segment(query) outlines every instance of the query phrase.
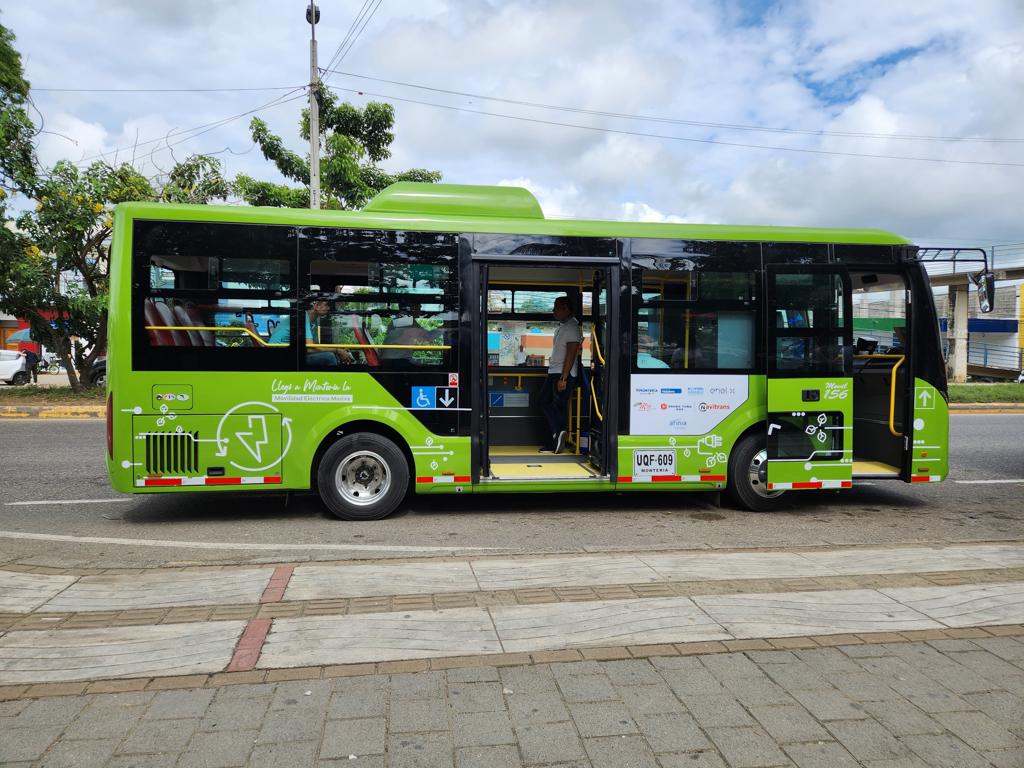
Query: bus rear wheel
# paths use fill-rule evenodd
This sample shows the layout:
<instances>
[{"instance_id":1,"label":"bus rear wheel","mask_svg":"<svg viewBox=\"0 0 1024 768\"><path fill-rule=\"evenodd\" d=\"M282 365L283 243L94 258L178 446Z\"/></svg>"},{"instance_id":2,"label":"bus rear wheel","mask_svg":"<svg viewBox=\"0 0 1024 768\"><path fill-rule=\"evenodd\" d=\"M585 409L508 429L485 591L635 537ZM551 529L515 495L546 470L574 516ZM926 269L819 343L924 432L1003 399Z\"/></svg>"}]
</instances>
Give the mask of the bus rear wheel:
<instances>
[{"instance_id":1,"label":"bus rear wheel","mask_svg":"<svg viewBox=\"0 0 1024 768\"><path fill-rule=\"evenodd\" d=\"M789 503L784 491L769 491L767 487L767 453L764 436L759 434L750 434L739 440L730 455L727 494L736 505L755 512L772 512L785 508Z\"/></svg>"},{"instance_id":2,"label":"bus rear wheel","mask_svg":"<svg viewBox=\"0 0 1024 768\"><path fill-rule=\"evenodd\" d=\"M405 456L398 446L386 438L372 433L356 433L342 438L327 450L320 462L317 473L318 491L325 504L336 517L346 520L377 520L386 517L394 511L405 497L409 482L409 469Z\"/></svg>"}]
</instances>

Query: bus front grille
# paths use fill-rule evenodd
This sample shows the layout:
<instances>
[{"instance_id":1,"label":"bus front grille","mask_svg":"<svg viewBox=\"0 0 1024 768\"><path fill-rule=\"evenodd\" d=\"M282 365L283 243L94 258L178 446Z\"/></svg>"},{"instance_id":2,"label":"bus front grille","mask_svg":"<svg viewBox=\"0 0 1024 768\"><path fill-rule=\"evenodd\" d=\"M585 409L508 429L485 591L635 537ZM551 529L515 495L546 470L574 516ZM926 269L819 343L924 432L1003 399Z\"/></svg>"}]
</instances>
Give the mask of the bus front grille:
<instances>
[{"instance_id":1,"label":"bus front grille","mask_svg":"<svg viewBox=\"0 0 1024 768\"><path fill-rule=\"evenodd\" d=\"M194 475L198 473L199 460L198 453L199 445L197 432L170 432L166 433L147 433L146 438L146 474L173 475Z\"/></svg>"}]
</instances>

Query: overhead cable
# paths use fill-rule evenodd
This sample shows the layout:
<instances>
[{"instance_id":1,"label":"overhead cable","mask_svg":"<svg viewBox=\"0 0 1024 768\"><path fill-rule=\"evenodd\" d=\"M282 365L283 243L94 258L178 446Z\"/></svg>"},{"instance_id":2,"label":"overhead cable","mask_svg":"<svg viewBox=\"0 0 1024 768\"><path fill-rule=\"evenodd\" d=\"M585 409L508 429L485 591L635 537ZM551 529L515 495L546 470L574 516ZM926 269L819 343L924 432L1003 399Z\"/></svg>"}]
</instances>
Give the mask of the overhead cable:
<instances>
[{"instance_id":1,"label":"overhead cable","mask_svg":"<svg viewBox=\"0 0 1024 768\"><path fill-rule=\"evenodd\" d=\"M334 88L338 90L359 95L459 112L495 117L522 122L561 127L573 128L588 131L674 141L743 148L822 155L922 162L933 162L950 164L1004 167L1024 167L1024 163L925 157L902 156L779 146L754 144L669 135L570 123L472 109L412 99L348 88Z\"/></svg>"},{"instance_id":2,"label":"overhead cable","mask_svg":"<svg viewBox=\"0 0 1024 768\"><path fill-rule=\"evenodd\" d=\"M326 67L325 71L357 79L383 83L438 93L520 106L596 116L686 126L748 131L804 135L927 141L949 141L979 143L1024 143L1024 138L1000 138L898 134L817 130L690 120L588 109L500 97L433 87L409 82L367 76Z\"/></svg>"},{"instance_id":3,"label":"overhead cable","mask_svg":"<svg viewBox=\"0 0 1024 768\"><path fill-rule=\"evenodd\" d=\"M291 95L296 92L304 90L306 86L301 86L266 103L241 113L187 129L179 130L173 130L161 137L138 142L130 146L117 148L77 160L74 165L79 165L114 154L122 152L133 151L139 147L167 141L168 147L175 146L233 121L260 111L303 98L305 94Z\"/></svg>"},{"instance_id":4,"label":"overhead cable","mask_svg":"<svg viewBox=\"0 0 1024 768\"><path fill-rule=\"evenodd\" d=\"M383 0L367 0L364 4L361 14L365 14L361 24L359 16L357 16L343 41L328 64L328 70L332 67L340 65L344 59L354 46L366 27L382 4ZM372 3L372 9L366 14L367 3ZM359 24L358 28L355 27Z\"/></svg>"},{"instance_id":5,"label":"overhead cable","mask_svg":"<svg viewBox=\"0 0 1024 768\"><path fill-rule=\"evenodd\" d=\"M76 93L195 93L218 92L249 92L272 91L289 91L303 86L277 86L275 87L226 87L204 88L44 88L32 87L33 92Z\"/></svg>"}]
</instances>

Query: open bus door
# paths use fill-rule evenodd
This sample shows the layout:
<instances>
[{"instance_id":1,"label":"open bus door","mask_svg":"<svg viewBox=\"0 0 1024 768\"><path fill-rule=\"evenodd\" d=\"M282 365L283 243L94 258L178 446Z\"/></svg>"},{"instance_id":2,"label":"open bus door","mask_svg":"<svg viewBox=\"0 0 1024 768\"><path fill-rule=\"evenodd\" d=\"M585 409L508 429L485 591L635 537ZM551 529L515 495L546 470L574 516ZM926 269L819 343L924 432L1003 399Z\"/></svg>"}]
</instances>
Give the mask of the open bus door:
<instances>
[{"instance_id":1,"label":"open bus door","mask_svg":"<svg viewBox=\"0 0 1024 768\"><path fill-rule=\"evenodd\" d=\"M591 303L592 313L592 326L590 342L590 368L581 380L581 396L589 405L589 453L592 466L602 475L610 475L612 468L609 463L614 451L612 443L614 432L609 426L608 392L609 388L609 371L614 369L609 365L609 357L612 353L609 343L609 308L610 304L609 273L608 269L595 269L593 275Z\"/></svg>"},{"instance_id":2,"label":"open bus door","mask_svg":"<svg viewBox=\"0 0 1024 768\"><path fill-rule=\"evenodd\" d=\"M767 446L767 489L773 491L852 487L853 465L852 290L848 271L839 265L773 265L766 267Z\"/></svg>"}]
</instances>

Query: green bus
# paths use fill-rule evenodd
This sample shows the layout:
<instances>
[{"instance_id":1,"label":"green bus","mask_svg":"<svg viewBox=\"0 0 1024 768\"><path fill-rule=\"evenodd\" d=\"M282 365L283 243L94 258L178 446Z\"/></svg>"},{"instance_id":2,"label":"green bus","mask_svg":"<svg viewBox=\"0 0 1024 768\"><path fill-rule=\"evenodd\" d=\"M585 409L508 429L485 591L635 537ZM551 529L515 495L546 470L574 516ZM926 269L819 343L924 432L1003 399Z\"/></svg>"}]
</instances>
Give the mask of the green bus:
<instances>
[{"instance_id":1,"label":"green bus","mask_svg":"<svg viewBox=\"0 0 1024 768\"><path fill-rule=\"evenodd\" d=\"M937 483L949 473L946 379L936 315L921 248L885 231L548 220L530 192L520 188L401 183L384 190L359 212L129 203L117 206L111 252L106 463L114 490L133 493L315 490L339 519L380 519L398 508L408 493L724 491L741 507L762 512L781 508L797 490L850 488L861 478ZM548 428L537 406L558 324L550 315L554 298L567 297L582 328L581 371L567 414L568 449L557 454L538 453Z\"/></svg>"}]
</instances>

